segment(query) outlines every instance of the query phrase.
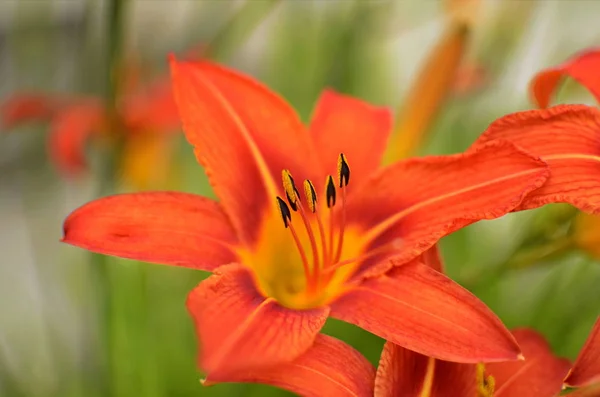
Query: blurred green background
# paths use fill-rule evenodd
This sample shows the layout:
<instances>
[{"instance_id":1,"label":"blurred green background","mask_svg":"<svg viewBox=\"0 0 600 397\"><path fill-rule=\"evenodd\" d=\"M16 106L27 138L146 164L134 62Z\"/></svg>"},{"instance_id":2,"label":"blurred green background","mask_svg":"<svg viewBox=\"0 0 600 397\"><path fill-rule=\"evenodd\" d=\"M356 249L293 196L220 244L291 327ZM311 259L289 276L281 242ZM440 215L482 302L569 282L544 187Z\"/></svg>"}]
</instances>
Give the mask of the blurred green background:
<instances>
[{"instance_id":1,"label":"blurred green background","mask_svg":"<svg viewBox=\"0 0 600 397\"><path fill-rule=\"evenodd\" d=\"M288 394L266 386L225 384L202 388L196 364L196 340L184 304L188 291L205 277L205 273L96 256L60 243L62 221L69 212L95 197L119 191L102 170L104 152L90 150L91 171L77 180L62 178L49 163L46 151L46 123L20 127L0 134L0 396L275 396ZM122 0L115 20L115 2L106 0L34 1L0 1L0 100L19 90L108 96L111 47L121 58L132 54L158 73L166 71L166 55L210 42L214 59L253 75L284 96L307 121L319 92L326 86L397 110L431 50L443 32L447 17L441 1L263 0L234 1L224 0ZM568 233L570 212L559 205L507 216L499 220L477 223L443 239L441 246L449 275L481 297L511 327L530 326L544 333L558 355L574 358L600 311L600 263L576 249L556 255L536 255L536 248ZM452 153L464 150L493 120L509 112L531 108L527 89L530 78L540 69L560 63L575 52L600 43L600 1L487 1L483 0L466 57L483 69L485 78L480 87L450 95L418 154ZM178 165L177 189L212 196L204 174L181 135L173 159ZM323 331L349 342L376 364L384 341L352 326L331 320ZM561 90L558 101L594 104L591 96L573 83ZM506 270L516 251L530 250L534 258L518 268Z\"/></svg>"}]
</instances>

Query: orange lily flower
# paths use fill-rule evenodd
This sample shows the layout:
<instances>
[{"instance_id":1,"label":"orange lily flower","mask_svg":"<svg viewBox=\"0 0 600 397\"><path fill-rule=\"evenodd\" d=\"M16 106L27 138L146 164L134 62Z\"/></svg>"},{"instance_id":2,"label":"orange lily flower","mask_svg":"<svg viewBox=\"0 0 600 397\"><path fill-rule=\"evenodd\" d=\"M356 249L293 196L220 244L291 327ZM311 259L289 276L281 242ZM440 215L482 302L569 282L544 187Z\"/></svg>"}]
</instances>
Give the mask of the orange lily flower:
<instances>
[{"instance_id":1,"label":"orange lily flower","mask_svg":"<svg viewBox=\"0 0 600 397\"><path fill-rule=\"evenodd\" d=\"M408 159L383 168L379 167L391 126L390 111L326 90L318 102L308 130L295 113L279 96L247 76L208 62L181 62L171 59L174 92L186 134L220 201L185 193L161 192L118 195L95 200L74 211L64 222L64 242L99 253L215 272L190 293L187 303L200 339L199 365L213 382L241 370L289 362L309 350L328 316L350 322L403 347L440 359L467 362L515 360L521 354L512 335L480 300L441 273L416 260L442 237L477 220L496 218L514 209L525 197L546 182L546 164L504 141L491 142L466 154Z\"/></svg>"},{"instance_id":2,"label":"orange lily flower","mask_svg":"<svg viewBox=\"0 0 600 397\"><path fill-rule=\"evenodd\" d=\"M575 397L600 397L600 384L593 385L600 380L600 318L570 371L570 364L568 360L556 357L542 336L531 329L517 329L512 332L523 352L524 360L507 362L468 364L439 360L416 353L389 342L384 345L377 370L355 349L332 337L319 334L312 348L293 362L274 367L237 373L224 380L230 382L262 383L279 387L306 397L328 396L341 397L447 397L559 397L563 384L581 388L568 395ZM212 385L210 381L204 381L204 385Z\"/></svg>"},{"instance_id":3,"label":"orange lily flower","mask_svg":"<svg viewBox=\"0 0 600 397\"><path fill-rule=\"evenodd\" d=\"M375 382L375 396L382 397L406 396L411 397L441 397L450 395L454 397L556 397L562 388L562 380L569 370L569 361L555 357L543 337L534 331L527 329L520 329L512 331L523 352L525 359L520 361L479 364L463 364L438 360L415 353L388 342L384 346Z\"/></svg>"},{"instance_id":4,"label":"orange lily flower","mask_svg":"<svg viewBox=\"0 0 600 397\"><path fill-rule=\"evenodd\" d=\"M48 144L49 156L60 172L67 176L76 176L86 169L85 146L91 140L113 139L115 134L124 133L124 152L121 167L121 171L125 181L139 188L145 188L159 184L167 178L164 173L168 166L170 139L170 133L179 131L180 123L176 106L172 94L169 80L165 78L159 79L145 87L136 87L134 75L130 73L126 78L122 96L118 104L116 121L112 119L101 98L89 97L65 97L34 93L15 94L0 106L0 114L3 129L8 130L22 123L30 121L51 121Z\"/></svg>"}]
</instances>

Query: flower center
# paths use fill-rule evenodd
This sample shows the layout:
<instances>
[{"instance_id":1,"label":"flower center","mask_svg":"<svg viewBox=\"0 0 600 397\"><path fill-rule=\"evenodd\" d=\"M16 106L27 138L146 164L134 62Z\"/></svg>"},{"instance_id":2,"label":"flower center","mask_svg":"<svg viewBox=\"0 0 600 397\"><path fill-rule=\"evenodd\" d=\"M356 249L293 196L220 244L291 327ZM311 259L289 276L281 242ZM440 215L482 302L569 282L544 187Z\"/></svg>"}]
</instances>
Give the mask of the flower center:
<instances>
[{"instance_id":1,"label":"flower center","mask_svg":"<svg viewBox=\"0 0 600 397\"><path fill-rule=\"evenodd\" d=\"M253 249L242 253L243 260L252 266L259 288L265 296L272 297L284 306L295 309L307 309L325 305L344 292L349 285L348 280L361 262L390 250L391 245L366 251L362 240L363 232L355 226L347 224L346 203L347 187L350 180L350 168L344 153L338 156L337 181L330 174L326 179L324 189L324 200L320 201L314 183L309 180L303 181L301 194L289 170L282 170L282 179L285 199L278 196L276 202L279 213L268 217L263 225L261 243Z\"/></svg>"},{"instance_id":2,"label":"flower center","mask_svg":"<svg viewBox=\"0 0 600 397\"><path fill-rule=\"evenodd\" d=\"M290 233L301 261L305 283L300 299L304 305L309 307L325 303L328 287L332 281L337 269L345 265L356 262L356 260L349 260L341 261L344 244L344 238L346 230L346 188L350 179L350 170L345 154L340 154L338 158L338 188L331 175L327 176L325 185L326 207L319 205L318 198L314 185L311 180L304 180L303 185L304 196L301 195L289 170L282 170L282 179L286 200L276 196L277 205L284 225ZM322 216L320 209L327 213ZM336 189L340 190L340 200ZM291 306L299 306L297 302ZM323 222L324 217L328 222Z\"/></svg>"}]
</instances>

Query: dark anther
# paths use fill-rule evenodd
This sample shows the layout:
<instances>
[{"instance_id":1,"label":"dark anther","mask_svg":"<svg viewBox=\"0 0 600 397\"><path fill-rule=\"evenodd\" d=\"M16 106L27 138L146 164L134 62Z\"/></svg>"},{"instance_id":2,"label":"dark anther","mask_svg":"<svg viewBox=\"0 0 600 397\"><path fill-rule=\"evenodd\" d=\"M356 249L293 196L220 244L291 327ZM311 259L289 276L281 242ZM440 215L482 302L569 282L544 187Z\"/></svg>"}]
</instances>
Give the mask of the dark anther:
<instances>
[{"instance_id":1,"label":"dark anther","mask_svg":"<svg viewBox=\"0 0 600 397\"><path fill-rule=\"evenodd\" d=\"M281 216L285 227L288 228L289 224L291 221L291 213L289 208L285 201L278 196L276 197Z\"/></svg>"},{"instance_id":2,"label":"dark anther","mask_svg":"<svg viewBox=\"0 0 600 397\"><path fill-rule=\"evenodd\" d=\"M327 179L326 187L326 191L327 207L330 208L336 204L336 190L333 178L330 174Z\"/></svg>"},{"instance_id":3,"label":"dark anther","mask_svg":"<svg viewBox=\"0 0 600 397\"><path fill-rule=\"evenodd\" d=\"M338 161L338 173L339 187L341 188L348 185L350 176L350 171L348 163L346 157L342 152L339 156Z\"/></svg>"},{"instance_id":4,"label":"dark anther","mask_svg":"<svg viewBox=\"0 0 600 397\"><path fill-rule=\"evenodd\" d=\"M307 199L307 203L311 212L315 213L316 211L317 196L316 193L314 186L310 180L305 180L304 183L304 187L305 195Z\"/></svg>"},{"instance_id":5,"label":"dark anther","mask_svg":"<svg viewBox=\"0 0 600 397\"><path fill-rule=\"evenodd\" d=\"M298 189L297 189L293 178L291 174L288 170L282 170L282 176L283 184L287 199L290 206L293 211L297 211L297 200L299 200L300 196Z\"/></svg>"}]
</instances>

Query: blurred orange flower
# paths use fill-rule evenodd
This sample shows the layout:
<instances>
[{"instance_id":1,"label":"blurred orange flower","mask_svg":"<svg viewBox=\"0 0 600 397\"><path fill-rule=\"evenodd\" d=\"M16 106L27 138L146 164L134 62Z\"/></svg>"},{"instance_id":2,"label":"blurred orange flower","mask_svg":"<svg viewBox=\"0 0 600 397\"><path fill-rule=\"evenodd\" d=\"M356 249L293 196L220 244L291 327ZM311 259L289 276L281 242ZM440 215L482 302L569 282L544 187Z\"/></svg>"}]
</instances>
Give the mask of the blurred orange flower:
<instances>
[{"instance_id":1,"label":"blurred orange flower","mask_svg":"<svg viewBox=\"0 0 600 397\"><path fill-rule=\"evenodd\" d=\"M480 300L438 271L421 263L420 257L442 237L478 220L497 218L517 207L522 199L542 185L548 176L545 164L506 142L492 141L466 154L409 159L383 168L379 167L391 125L390 112L327 90L319 100L308 129L282 99L251 78L209 62L180 62L173 59L171 64L175 96L185 132L220 201L185 193L160 192L119 195L98 199L74 211L64 222L64 242L96 252L139 260L193 268L215 272L189 295L187 306L194 319L201 344L199 362L212 382L238 371L289 362L310 348L329 315L354 324L399 345L435 358L469 363L517 359L519 350L512 335ZM304 181L299 190L295 181Z\"/></svg>"},{"instance_id":2,"label":"blurred orange flower","mask_svg":"<svg viewBox=\"0 0 600 397\"><path fill-rule=\"evenodd\" d=\"M481 86L485 78L484 69L474 60L466 61L465 56L472 34L472 30L479 16L480 0L447 0L443 2L446 10L446 27L439 41L425 60L423 65L409 90L398 111L398 119L384 158L389 163L410 156L423 144L427 134L445 100L451 93L464 94Z\"/></svg>"},{"instance_id":3,"label":"blurred orange flower","mask_svg":"<svg viewBox=\"0 0 600 397\"><path fill-rule=\"evenodd\" d=\"M169 162L171 133L179 131L180 125L177 109L171 91L170 82L166 75L141 88L137 83L138 72L130 68L121 87L122 94L118 100L116 115L111 115L101 98L89 97L72 97L35 93L17 93L0 105L0 114L3 129L9 130L22 123L32 121L50 121L51 125L48 140L49 157L64 176L76 176L86 169L85 147L89 140L114 142L116 136L124 137L124 152L122 156L121 173L126 183L138 188L156 187L165 181Z\"/></svg>"}]
</instances>

